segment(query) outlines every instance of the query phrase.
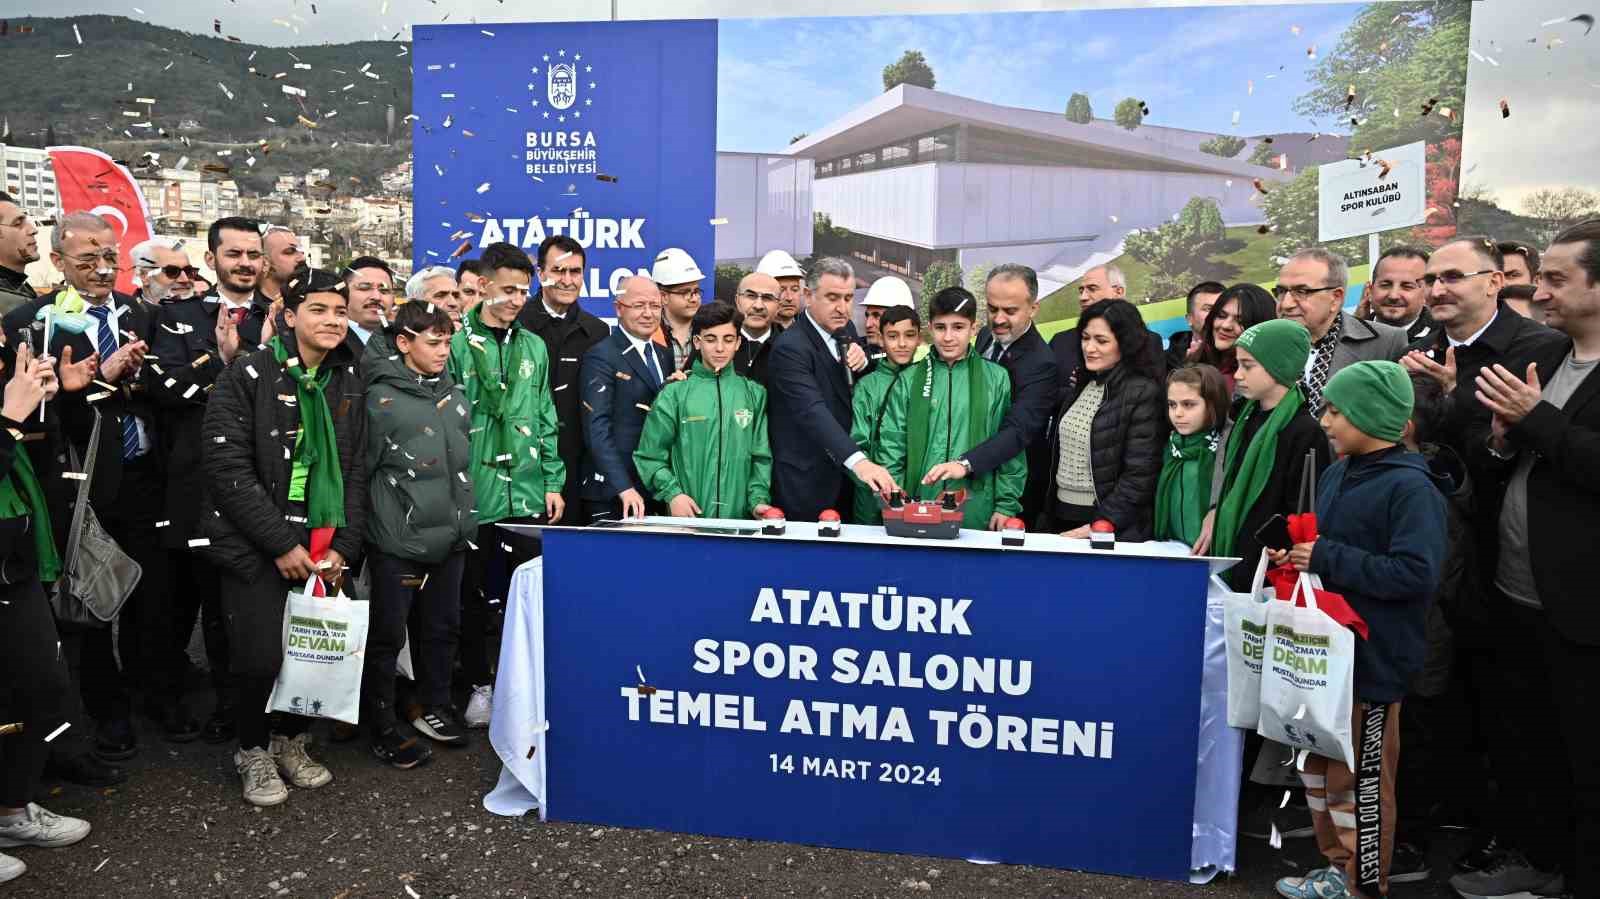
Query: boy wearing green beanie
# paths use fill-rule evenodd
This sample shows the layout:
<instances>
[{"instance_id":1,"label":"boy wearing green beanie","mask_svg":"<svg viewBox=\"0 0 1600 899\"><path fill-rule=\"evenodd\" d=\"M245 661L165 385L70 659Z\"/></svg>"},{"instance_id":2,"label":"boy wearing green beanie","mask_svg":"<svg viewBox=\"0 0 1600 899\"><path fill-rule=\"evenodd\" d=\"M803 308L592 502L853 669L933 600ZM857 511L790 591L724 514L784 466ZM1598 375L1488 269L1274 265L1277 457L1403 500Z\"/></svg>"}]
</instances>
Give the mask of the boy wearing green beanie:
<instances>
[{"instance_id":1,"label":"boy wearing green beanie","mask_svg":"<svg viewBox=\"0 0 1600 899\"><path fill-rule=\"evenodd\" d=\"M1423 457L1401 445L1413 407L1413 386L1405 370L1397 363L1367 360L1342 369L1325 385L1322 424L1341 459L1324 472L1318 483L1317 508L1318 538L1285 551L1269 550L1270 560L1320 575L1326 590L1341 594L1368 626L1368 636L1355 641L1353 695L1354 770L1338 760L1311 755L1301 769L1318 844L1330 867L1278 881L1277 891L1289 899L1322 899L1387 895L1396 824L1395 783L1398 766L1400 703L1427 656L1426 615L1441 579L1447 546L1446 505Z\"/></svg>"},{"instance_id":2,"label":"boy wearing green beanie","mask_svg":"<svg viewBox=\"0 0 1600 899\"><path fill-rule=\"evenodd\" d=\"M1237 417L1226 444L1222 489L1195 546L1195 553L1242 558L1225 576L1234 591L1248 591L1263 548L1255 534L1273 515L1296 513L1309 452L1319 473L1330 459L1327 438L1307 410L1300 380L1310 353L1310 335L1300 323L1282 319L1263 322L1245 330L1236 343L1236 390L1247 400Z\"/></svg>"}]
</instances>

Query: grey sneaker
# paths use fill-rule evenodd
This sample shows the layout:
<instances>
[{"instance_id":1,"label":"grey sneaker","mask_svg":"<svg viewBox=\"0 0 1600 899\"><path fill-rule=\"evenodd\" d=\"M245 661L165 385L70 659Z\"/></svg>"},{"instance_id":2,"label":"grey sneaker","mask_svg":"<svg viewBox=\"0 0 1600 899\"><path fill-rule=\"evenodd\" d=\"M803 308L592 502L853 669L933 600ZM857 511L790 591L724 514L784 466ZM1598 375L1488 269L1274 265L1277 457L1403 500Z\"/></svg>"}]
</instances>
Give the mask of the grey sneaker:
<instances>
[{"instance_id":1,"label":"grey sneaker","mask_svg":"<svg viewBox=\"0 0 1600 899\"><path fill-rule=\"evenodd\" d=\"M280 804L288 799L288 791L268 750L261 748L237 751L233 760L243 783L243 797L248 803L260 807L268 807Z\"/></svg>"},{"instance_id":2,"label":"grey sneaker","mask_svg":"<svg viewBox=\"0 0 1600 899\"><path fill-rule=\"evenodd\" d=\"M51 848L70 845L81 840L89 834L92 826L85 820L54 814L34 803L28 803L24 817L21 821L13 824L0 824L0 848L31 846Z\"/></svg>"},{"instance_id":3,"label":"grey sneaker","mask_svg":"<svg viewBox=\"0 0 1600 899\"><path fill-rule=\"evenodd\" d=\"M1562 873L1543 871L1535 868L1520 851L1511 851L1500 857L1496 864L1481 871L1456 875L1450 879L1450 886L1465 899L1493 899L1518 894L1548 895L1562 893L1566 887Z\"/></svg>"},{"instance_id":4,"label":"grey sneaker","mask_svg":"<svg viewBox=\"0 0 1600 899\"><path fill-rule=\"evenodd\" d=\"M309 733L303 733L291 738L274 734L271 739L270 753L278 769L288 782L299 788L319 788L333 781L333 775L325 766L311 758L307 751L311 737Z\"/></svg>"},{"instance_id":5,"label":"grey sneaker","mask_svg":"<svg viewBox=\"0 0 1600 899\"><path fill-rule=\"evenodd\" d=\"M23 861L12 856L0 852L0 884L14 880L26 873L27 867Z\"/></svg>"}]
</instances>

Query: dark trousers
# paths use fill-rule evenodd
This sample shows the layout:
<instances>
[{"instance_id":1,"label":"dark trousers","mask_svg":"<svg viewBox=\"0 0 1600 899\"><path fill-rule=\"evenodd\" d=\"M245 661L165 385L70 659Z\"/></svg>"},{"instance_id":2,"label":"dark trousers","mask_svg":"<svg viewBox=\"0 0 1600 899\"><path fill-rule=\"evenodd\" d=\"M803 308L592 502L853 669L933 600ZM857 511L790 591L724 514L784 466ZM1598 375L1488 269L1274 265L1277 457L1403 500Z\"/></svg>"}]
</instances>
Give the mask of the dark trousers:
<instances>
[{"instance_id":1,"label":"dark trousers","mask_svg":"<svg viewBox=\"0 0 1600 899\"><path fill-rule=\"evenodd\" d=\"M1042 532L1057 533L1068 531L1090 524L1098 517L1093 506L1082 506L1063 503L1052 494L1046 502L1046 510L1038 529Z\"/></svg>"},{"instance_id":2,"label":"dark trousers","mask_svg":"<svg viewBox=\"0 0 1600 899\"><path fill-rule=\"evenodd\" d=\"M68 720L72 705L70 676L58 642L55 622L47 599L37 579L21 583L0 585L0 724L21 723L25 729L20 733L0 736L0 806L19 808L33 800L35 787L50 751L45 738Z\"/></svg>"},{"instance_id":3,"label":"dark trousers","mask_svg":"<svg viewBox=\"0 0 1600 899\"><path fill-rule=\"evenodd\" d=\"M174 589L193 598L185 601L184 612L177 617L176 623L185 646L192 630L195 616L194 607L198 604L202 634L217 708L232 708L234 701L226 628L221 608L219 575L215 566L198 552L186 549L173 551L171 555Z\"/></svg>"},{"instance_id":4,"label":"dark trousers","mask_svg":"<svg viewBox=\"0 0 1600 899\"><path fill-rule=\"evenodd\" d=\"M416 700L425 707L448 706L450 699L451 669L460 638L461 586L465 552L454 552L442 562L430 564L395 558L370 547L364 564L372 566L369 629L363 674L364 714L369 725L376 731L397 726L395 686L397 656L406 641L408 620L415 622L410 650L415 678Z\"/></svg>"},{"instance_id":5,"label":"dark trousers","mask_svg":"<svg viewBox=\"0 0 1600 899\"><path fill-rule=\"evenodd\" d=\"M1472 753L1472 697L1467 693L1466 682L1456 670L1446 691L1434 696L1409 695L1400 710L1400 736L1406 750L1400 760L1398 776L1399 840L1426 848L1433 825L1481 819L1481 789L1488 777L1480 758Z\"/></svg>"},{"instance_id":6,"label":"dark trousers","mask_svg":"<svg viewBox=\"0 0 1600 899\"><path fill-rule=\"evenodd\" d=\"M265 711L283 656L282 622L288 591L303 589L304 584L282 580L272 559L260 556L245 570L220 569L219 574L220 593L237 699L234 715L240 749L267 748L272 734L294 736L304 731L311 721L305 717Z\"/></svg>"},{"instance_id":7,"label":"dark trousers","mask_svg":"<svg viewBox=\"0 0 1600 899\"><path fill-rule=\"evenodd\" d=\"M497 668L500 630L510 578L516 567L540 554L542 545L538 538L516 535L503 530L496 524L480 525L475 542L477 549L469 549L466 555L461 585L461 619L460 656L464 675L473 687L493 684L493 670ZM532 523L525 519L505 519L504 524Z\"/></svg>"},{"instance_id":8,"label":"dark trousers","mask_svg":"<svg viewBox=\"0 0 1600 899\"><path fill-rule=\"evenodd\" d=\"M1534 865L1545 870L1560 869L1568 873L1567 888L1581 897L1600 889L1600 772L1592 757L1591 729L1600 705L1600 647L1575 645L1555 632L1542 611L1508 603L1501 638L1498 701L1500 720L1491 737L1491 758L1499 788L1498 820L1504 840L1525 852Z\"/></svg>"},{"instance_id":9,"label":"dark trousers","mask_svg":"<svg viewBox=\"0 0 1600 899\"><path fill-rule=\"evenodd\" d=\"M103 699L84 697L92 715L96 706L112 709L112 717L127 717L129 689L142 688L151 705L164 705L180 699L188 666L186 648L200 596L175 589L170 550L163 545L160 532L153 526L164 507L164 475L155 459L148 457L125 464L115 500L107 504L95 503L95 510L104 529L143 570L138 584L119 615L117 648L122 664L122 679ZM103 648L97 642L85 643L85 665L92 649L97 655L94 664L104 664L109 644L109 633Z\"/></svg>"}]
</instances>

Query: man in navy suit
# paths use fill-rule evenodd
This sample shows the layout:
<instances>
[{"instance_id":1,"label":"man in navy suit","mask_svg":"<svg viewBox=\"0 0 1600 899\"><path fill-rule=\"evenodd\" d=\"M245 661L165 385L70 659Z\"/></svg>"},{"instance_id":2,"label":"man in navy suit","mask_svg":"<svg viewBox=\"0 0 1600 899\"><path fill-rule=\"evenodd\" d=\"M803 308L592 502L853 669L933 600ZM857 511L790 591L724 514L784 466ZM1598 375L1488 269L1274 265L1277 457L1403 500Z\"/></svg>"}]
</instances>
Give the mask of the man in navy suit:
<instances>
[{"instance_id":1,"label":"man in navy suit","mask_svg":"<svg viewBox=\"0 0 1600 899\"><path fill-rule=\"evenodd\" d=\"M665 381L673 375L672 352L652 339L660 325L663 301L655 283L645 276L628 277L615 300L618 328L583 354L579 377L584 445L580 491L586 514L578 523L642 516L647 512L665 514L659 503L646 495L632 459L649 409Z\"/></svg>"},{"instance_id":2,"label":"man in navy suit","mask_svg":"<svg viewBox=\"0 0 1600 899\"><path fill-rule=\"evenodd\" d=\"M884 495L897 488L887 470L866 457L850 437L852 386L869 368L869 360L850 320L855 288L854 271L847 261L829 257L815 263L808 278L809 292L803 313L776 339L768 361L769 431L774 461L772 480L774 503L795 521L815 521L823 509L848 510L852 486L845 475L850 472L875 491Z\"/></svg>"}]
</instances>

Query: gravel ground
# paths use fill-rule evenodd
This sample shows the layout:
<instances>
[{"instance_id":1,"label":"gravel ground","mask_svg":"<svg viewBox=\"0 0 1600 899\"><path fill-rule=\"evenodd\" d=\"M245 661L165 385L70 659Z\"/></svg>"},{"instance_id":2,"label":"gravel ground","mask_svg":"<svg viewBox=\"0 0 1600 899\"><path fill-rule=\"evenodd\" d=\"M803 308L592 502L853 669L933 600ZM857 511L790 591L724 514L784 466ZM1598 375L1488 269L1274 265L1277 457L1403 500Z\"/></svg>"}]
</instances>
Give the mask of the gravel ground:
<instances>
[{"instance_id":1,"label":"gravel ground","mask_svg":"<svg viewBox=\"0 0 1600 899\"><path fill-rule=\"evenodd\" d=\"M265 811L243 803L228 749L198 743L167 745L145 724L141 753L127 764L133 776L117 789L97 790L46 782L46 807L90 819L96 830L82 843L60 850L11 850L31 867L27 876L0 889L11 896L114 897L227 896L387 897L570 896L724 897L767 896L1157 897L1162 896L1270 896L1274 878L1308 869L1317 859L1312 840L1291 840L1282 854L1254 840L1241 847L1240 875L1202 887L1022 866L972 864L965 861L834 849L497 817L483 810L479 800L495 781L499 763L481 730L464 750L437 749L431 764L411 771L389 770L370 759L364 741L328 745L321 726L313 754L335 771L335 783L316 791L294 790L287 804ZM1428 898L1452 895L1437 878L1431 884L1395 885L1391 896ZM1443 872L1460 839L1435 846L1434 870Z\"/></svg>"}]
</instances>

